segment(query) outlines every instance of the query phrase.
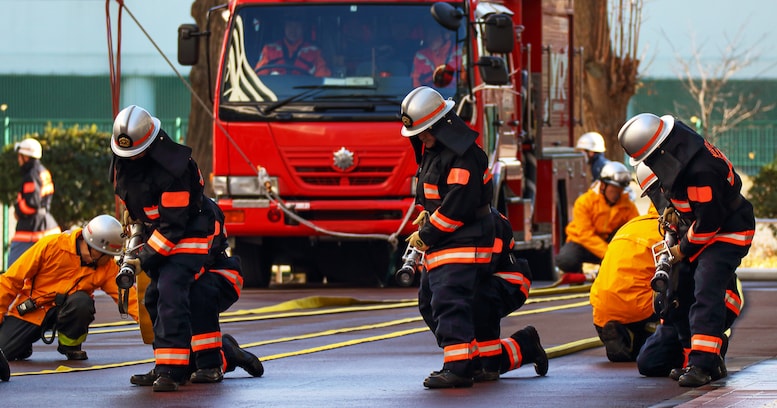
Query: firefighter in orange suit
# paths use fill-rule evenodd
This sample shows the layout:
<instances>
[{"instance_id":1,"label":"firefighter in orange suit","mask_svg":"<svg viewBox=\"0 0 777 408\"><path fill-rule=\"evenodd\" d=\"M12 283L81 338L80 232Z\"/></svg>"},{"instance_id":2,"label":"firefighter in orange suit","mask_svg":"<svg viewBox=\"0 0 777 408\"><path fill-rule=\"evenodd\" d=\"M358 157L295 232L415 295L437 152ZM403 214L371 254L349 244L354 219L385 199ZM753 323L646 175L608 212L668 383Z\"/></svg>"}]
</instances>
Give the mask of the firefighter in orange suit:
<instances>
[{"instance_id":1,"label":"firefighter in orange suit","mask_svg":"<svg viewBox=\"0 0 777 408\"><path fill-rule=\"evenodd\" d=\"M479 282L490 274L490 265L494 239L494 223L489 206L494 193L486 154L475 142L478 134L470 129L453 111L454 102L443 98L437 91L427 87L419 87L410 92L401 103L403 127L400 134L410 139L419 163L416 200L429 215L428 221L408 238L410 245L425 252L425 268L422 272L419 293L419 304L429 304L436 324L435 333L438 344L445 351L442 370L433 372L424 380L424 386L430 388L470 387L473 383L473 360L478 354L473 317L473 297ZM422 298L427 294L431 295L429 299Z\"/></svg>"},{"instance_id":2,"label":"firefighter in orange suit","mask_svg":"<svg viewBox=\"0 0 777 408\"><path fill-rule=\"evenodd\" d=\"M671 262L687 264L694 283L694 299L688 314L691 334L691 351L688 358L688 366L678 380L680 386L697 387L721 377L725 370L721 370L721 356L725 341L726 307L725 293L742 258L748 253L755 232L755 222L752 205L741 194L742 181L731 163L721 151L688 126L670 115L659 117L647 112L632 118L623 125L618 134L619 141L634 164L644 162L656 175L663 191L671 206L664 213L665 219L677 218L690 225L687 231L679 237L679 243L669 248L672 255Z\"/></svg>"},{"instance_id":3,"label":"firefighter in orange suit","mask_svg":"<svg viewBox=\"0 0 777 408\"><path fill-rule=\"evenodd\" d=\"M116 277L118 269L113 257L121 253L123 246L122 227L119 221L108 215L101 215L94 218L83 228L75 228L59 234L44 237L20 257L0 278L0 348L9 360L25 359L32 354L32 344L41 339L48 342L53 340L54 333L58 331L58 351L70 360L86 360L88 355L81 347L87 336L88 326L94 319L95 310L93 292L99 288L118 302L119 298ZM138 314L137 295L132 290L129 297L128 312L137 322Z\"/></svg>"},{"instance_id":4,"label":"firefighter in orange suit","mask_svg":"<svg viewBox=\"0 0 777 408\"><path fill-rule=\"evenodd\" d=\"M288 16L284 23L284 38L279 41L265 45L262 49L259 60L254 69L258 75L279 75L283 74L292 75L311 75L319 77L326 77L331 75L331 71L327 66L320 49L304 40L304 28L305 23L300 16Z\"/></svg>"},{"instance_id":5,"label":"firefighter in orange suit","mask_svg":"<svg viewBox=\"0 0 777 408\"><path fill-rule=\"evenodd\" d=\"M190 377L188 368L192 339L192 318L190 302L191 289L197 274L209 263L213 238L220 232L216 214L207 197L203 194L204 182L198 167L192 158L190 148L176 143L160 128L160 121L138 106L131 105L123 109L115 118L110 146L113 152L112 169L116 194L127 209L129 218L145 223L147 238L137 258L132 260L136 271L143 270L152 278L145 295L149 299L158 299L156 305L145 304L148 310L155 309L154 336L155 372L158 376L153 385L153 391L174 391ZM220 354L221 334L215 330L195 340L201 343L209 343L217 367L221 361L214 356Z\"/></svg>"},{"instance_id":6,"label":"firefighter in orange suit","mask_svg":"<svg viewBox=\"0 0 777 408\"><path fill-rule=\"evenodd\" d=\"M572 219L566 227L566 242L559 251L555 260L557 266L562 273L561 283L583 283L586 279L582 271L583 263L600 264L605 254L609 242L615 232L629 220L639 215L637 208L624 189L629 186L631 179L630 173L622 163L610 161L602 169L599 181L595 182L591 188L575 200Z\"/></svg>"},{"instance_id":7,"label":"firefighter in orange suit","mask_svg":"<svg viewBox=\"0 0 777 408\"><path fill-rule=\"evenodd\" d=\"M11 240L7 261L7 265L11 265L23 252L29 248L43 236L57 234L61 231L56 221L50 213L50 207L54 192L54 186L50 172L40 162L42 155L42 146L36 139L28 138L16 144L15 149L19 166L22 174L22 184L14 204L14 214L16 221L16 230Z\"/></svg>"},{"instance_id":8,"label":"firefighter in orange suit","mask_svg":"<svg viewBox=\"0 0 777 408\"><path fill-rule=\"evenodd\" d=\"M656 270L651 247L664 238L658 233L657 222L659 215L655 208L651 205L647 214L633 218L619 229L609 244L596 277L590 289L590 302L592 306L593 323L601 340L604 344L607 357L610 361L617 362L635 361L641 347L645 340L654 332L658 317L653 310L653 292L650 283Z\"/></svg>"}]
</instances>

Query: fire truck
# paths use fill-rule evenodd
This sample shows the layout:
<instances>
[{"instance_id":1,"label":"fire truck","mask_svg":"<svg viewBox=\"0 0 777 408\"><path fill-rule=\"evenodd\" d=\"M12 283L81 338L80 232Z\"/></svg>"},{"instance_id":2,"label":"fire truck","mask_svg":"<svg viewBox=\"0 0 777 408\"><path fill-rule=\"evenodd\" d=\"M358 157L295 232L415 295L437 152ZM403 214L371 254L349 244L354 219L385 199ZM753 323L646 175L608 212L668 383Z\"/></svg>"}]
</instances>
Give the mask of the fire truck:
<instances>
[{"instance_id":1,"label":"fire truck","mask_svg":"<svg viewBox=\"0 0 777 408\"><path fill-rule=\"evenodd\" d=\"M579 120L573 75L577 52L571 47L572 0L527 0L434 2L423 0L299 0L235 0L210 12L227 21L213 96L213 171L211 181L216 201L226 216L225 226L232 240L232 251L241 257L246 285L260 288L279 281L281 265L305 277L306 281L363 285L391 285L406 247L404 240L416 227L411 224L418 211L414 205L417 162L409 141L401 136L400 103L415 86L429 85L456 102L457 113L480 134L478 142L489 156L496 194L492 205L508 217L514 228L516 255L529 260L535 280L555 279L553 258L562 242L574 199L590 186L584 157L572 148L574 125ZM179 63L193 65L197 60L197 41L212 28L186 24L179 26ZM433 61L422 50L443 51L435 37L452 43L443 61ZM425 62L426 75L418 74Z\"/></svg>"}]
</instances>

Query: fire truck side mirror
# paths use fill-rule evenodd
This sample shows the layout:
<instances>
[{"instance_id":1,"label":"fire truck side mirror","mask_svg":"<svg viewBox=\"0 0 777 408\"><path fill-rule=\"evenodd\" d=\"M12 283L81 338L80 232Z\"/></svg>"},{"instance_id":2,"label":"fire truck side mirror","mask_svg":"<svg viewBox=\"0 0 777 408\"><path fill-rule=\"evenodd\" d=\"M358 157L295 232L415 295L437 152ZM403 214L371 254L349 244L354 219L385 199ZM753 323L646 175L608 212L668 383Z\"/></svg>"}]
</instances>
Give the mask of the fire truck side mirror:
<instances>
[{"instance_id":1,"label":"fire truck side mirror","mask_svg":"<svg viewBox=\"0 0 777 408\"><path fill-rule=\"evenodd\" d=\"M485 44L487 51L493 54L505 54L513 51L514 41L514 25L511 17L506 14L490 14L485 19Z\"/></svg>"},{"instance_id":2,"label":"fire truck side mirror","mask_svg":"<svg viewBox=\"0 0 777 408\"><path fill-rule=\"evenodd\" d=\"M465 14L460 10L448 3L442 2L437 2L432 5L431 10L431 14L438 23L447 29L453 31L457 31Z\"/></svg>"},{"instance_id":3,"label":"fire truck side mirror","mask_svg":"<svg viewBox=\"0 0 777 408\"><path fill-rule=\"evenodd\" d=\"M197 63L199 55L199 49L198 38L200 34L198 26L195 24L181 24L178 29L178 63L185 66L192 66Z\"/></svg>"},{"instance_id":4,"label":"fire truck side mirror","mask_svg":"<svg viewBox=\"0 0 777 408\"><path fill-rule=\"evenodd\" d=\"M509 83L509 79L507 69L504 61L501 57L487 56L483 56L478 60L477 64L479 68L480 75L484 82L489 85L505 85Z\"/></svg>"}]
</instances>

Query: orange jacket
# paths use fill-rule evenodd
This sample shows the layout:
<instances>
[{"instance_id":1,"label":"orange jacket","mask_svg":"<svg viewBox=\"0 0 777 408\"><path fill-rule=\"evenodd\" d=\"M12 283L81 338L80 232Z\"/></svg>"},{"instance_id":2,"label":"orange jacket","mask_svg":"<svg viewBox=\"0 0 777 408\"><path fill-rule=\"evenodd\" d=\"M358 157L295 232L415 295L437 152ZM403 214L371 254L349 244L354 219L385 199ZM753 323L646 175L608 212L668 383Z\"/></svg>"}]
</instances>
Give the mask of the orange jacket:
<instances>
[{"instance_id":1,"label":"orange jacket","mask_svg":"<svg viewBox=\"0 0 777 408\"><path fill-rule=\"evenodd\" d=\"M99 288L118 302L118 288L115 281L118 270L117 264L111 260L95 269L87 266L81 266L81 259L76 249L76 239L82 236L82 228L77 228L55 235L51 235L44 237L22 254L18 260L12 264L6 272L0 275L0 323L6 314L40 326L46 313L52 307L56 294L71 294L77 291L83 291L91 294ZM16 309L15 305L31 297L36 301L38 309L20 316ZM138 316L137 295L133 287L129 295L129 313L137 322Z\"/></svg>"},{"instance_id":2,"label":"orange jacket","mask_svg":"<svg viewBox=\"0 0 777 408\"><path fill-rule=\"evenodd\" d=\"M613 207L608 204L603 194L600 193L600 182L596 182L589 190L576 199L573 209L573 217L566 227L567 242L574 242L583 246L599 258L603 258L608 245L607 240L615 231L631 219L639 215L636 205L631 201L627 192L623 193L617 203Z\"/></svg>"},{"instance_id":3,"label":"orange jacket","mask_svg":"<svg viewBox=\"0 0 777 408\"><path fill-rule=\"evenodd\" d=\"M254 68L256 72L262 75L281 74L298 75L305 73L319 77L326 77L331 75L331 72L327 66L319 48L314 45L306 43L297 44L296 46L290 45L284 40L282 41L265 45L262 50L260 55L260 59ZM286 67L293 66L300 69L297 70ZM273 69L268 66L275 66Z\"/></svg>"},{"instance_id":4,"label":"orange jacket","mask_svg":"<svg viewBox=\"0 0 777 408\"><path fill-rule=\"evenodd\" d=\"M658 214L651 205L651 211L647 214L633 219L621 227L610 242L596 278L590 290L590 300L593 310L593 324L602 327L607 321L615 320L625 324L641 321L653 315L653 291L650 286L650 282L655 272L655 268L651 249L652 245L664 239L658 231Z\"/></svg>"}]
</instances>

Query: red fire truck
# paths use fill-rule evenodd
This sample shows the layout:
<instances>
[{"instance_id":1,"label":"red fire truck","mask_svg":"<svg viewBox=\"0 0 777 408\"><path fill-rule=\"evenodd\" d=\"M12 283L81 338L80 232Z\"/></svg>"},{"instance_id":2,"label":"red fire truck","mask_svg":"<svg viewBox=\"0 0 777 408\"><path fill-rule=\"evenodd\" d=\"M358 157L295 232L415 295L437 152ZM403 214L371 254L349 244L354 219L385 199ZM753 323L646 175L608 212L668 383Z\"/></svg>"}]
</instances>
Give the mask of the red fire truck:
<instances>
[{"instance_id":1,"label":"red fire truck","mask_svg":"<svg viewBox=\"0 0 777 408\"><path fill-rule=\"evenodd\" d=\"M424 0L299 0L233 0L223 8L210 10L228 18L214 92L212 185L218 205L223 209L234 252L241 257L247 286L265 286L276 281L280 264L306 276L307 282L389 285L402 260L405 237L413 231L416 162L410 142L400 135L400 102L416 85L429 85L457 103L456 110L480 135L479 141L491 160L496 194L493 205L509 217L515 230L517 256L528 258L537 281L554 279L553 257L562 241L574 199L589 186L584 157L571 149L576 111L572 71L576 54L571 46L572 0L529 0L432 2ZM209 31L187 23L179 28L179 60L183 65L196 63L196 39ZM425 48L437 54L448 52L437 62ZM440 36L451 46L438 46Z\"/></svg>"}]
</instances>

